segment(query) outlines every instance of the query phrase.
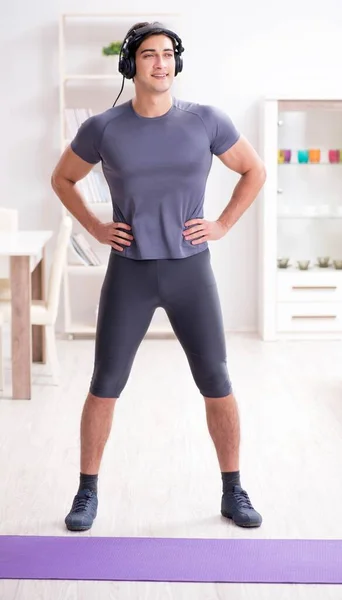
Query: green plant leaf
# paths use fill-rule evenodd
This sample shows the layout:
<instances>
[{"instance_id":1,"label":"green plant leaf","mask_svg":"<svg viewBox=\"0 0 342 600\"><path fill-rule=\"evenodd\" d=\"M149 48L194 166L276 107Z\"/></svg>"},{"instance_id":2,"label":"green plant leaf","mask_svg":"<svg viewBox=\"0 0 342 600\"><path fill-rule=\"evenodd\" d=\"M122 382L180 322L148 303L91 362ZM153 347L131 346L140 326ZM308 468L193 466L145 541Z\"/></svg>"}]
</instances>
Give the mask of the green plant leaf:
<instances>
[{"instance_id":1,"label":"green plant leaf","mask_svg":"<svg viewBox=\"0 0 342 600\"><path fill-rule=\"evenodd\" d=\"M122 42L120 41L116 41L109 44L109 45L102 48L102 54L107 56L112 55L119 55L121 50Z\"/></svg>"}]
</instances>

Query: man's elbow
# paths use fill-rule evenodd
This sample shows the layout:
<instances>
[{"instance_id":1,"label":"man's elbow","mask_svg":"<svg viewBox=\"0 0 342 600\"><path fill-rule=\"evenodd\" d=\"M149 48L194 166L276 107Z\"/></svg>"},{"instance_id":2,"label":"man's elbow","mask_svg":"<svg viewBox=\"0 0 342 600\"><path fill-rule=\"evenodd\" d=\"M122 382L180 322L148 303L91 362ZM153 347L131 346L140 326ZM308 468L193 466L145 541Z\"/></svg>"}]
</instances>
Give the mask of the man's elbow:
<instances>
[{"instance_id":1,"label":"man's elbow","mask_svg":"<svg viewBox=\"0 0 342 600\"><path fill-rule=\"evenodd\" d=\"M54 170L51 176L50 182L51 184L52 189L57 193L62 190L74 183L64 177L59 173L55 170Z\"/></svg>"},{"instance_id":2,"label":"man's elbow","mask_svg":"<svg viewBox=\"0 0 342 600\"><path fill-rule=\"evenodd\" d=\"M56 179L55 172L53 172L51 176L50 183L51 186L54 191L56 191Z\"/></svg>"},{"instance_id":3,"label":"man's elbow","mask_svg":"<svg viewBox=\"0 0 342 600\"><path fill-rule=\"evenodd\" d=\"M55 168L52 173L51 177L50 182L52 188L56 193L56 190L60 188L61 184L61 177L59 172L58 174L58 170Z\"/></svg>"},{"instance_id":4,"label":"man's elbow","mask_svg":"<svg viewBox=\"0 0 342 600\"><path fill-rule=\"evenodd\" d=\"M267 176L266 168L264 164L261 160L256 160L244 174L249 174L249 176L253 176L254 179L259 181L262 186L265 183Z\"/></svg>"},{"instance_id":5,"label":"man's elbow","mask_svg":"<svg viewBox=\"0 0 342 600\"><path fill-rule=\"evenodd\" d=\"M260 160L260 161L257 166L258 175L263 186L264 182L265 183L267 176L266 168L264 163Z\"/></svg>"},{"instance_id":6,"label":"man's elbow","mask_svg":"<svg viewBox=\"0 0 342 600\"><path fill-rule=\"evenodd\" d=\"M261 189L265 183L267 176L266 168L262 161L259 161L254 170L255 174L255 179L259 188Z\"/></svg>"}]
</instances>

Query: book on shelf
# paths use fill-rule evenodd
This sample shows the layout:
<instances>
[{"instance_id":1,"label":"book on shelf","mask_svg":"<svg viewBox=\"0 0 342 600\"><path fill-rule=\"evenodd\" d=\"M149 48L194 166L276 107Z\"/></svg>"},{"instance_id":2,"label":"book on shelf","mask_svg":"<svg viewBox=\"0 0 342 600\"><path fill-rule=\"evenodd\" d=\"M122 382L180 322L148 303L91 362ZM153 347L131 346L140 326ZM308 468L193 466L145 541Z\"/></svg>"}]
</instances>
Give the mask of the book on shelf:
<instances>
[{"instance_id":1,"label":"book on shelf","mask_svg":"<svg viewBox=\"0 0 342 600\"><path fill-rule=\"evenodd\" d=\"M109 189L107 184L102 173L90 171L88 175L84 178L76 183L76 187L77 186L81 194L87 203L102 204L108 204L110 201Z\"/></svg>"},{"instance_id":2,"label":"book on shelf","mask_svg":"<svg viewBox=\"0 0 342 600\"><path fill-rule=\"evenodd\" d=\"M84 265L89 266L98 266L102 264L99 258L94 251L89 243L85 238L81 232L76 234L72 234L70 238L70 245L72 249L76 255L81 261Z\"/></svg>"},{"instance_id":3,"label":"book on shelf","mask_svg":"<svg viewBox=\"0 0 342 600\"><path fill-rule=\"evenodd\" d=\"M82 123L86 121L89 117L93 116L93 111L89 108L65 108L65 117L67 128L67 138L73 139Z\"/></svg>"},{"instance_id":4,"label":"book on shelf","mask_svg":"<svg viewBox=\"0 0 342 600\"><path fill-rule=\"evenodd\" d=\"M93 171L92 173L95 181L95 186L98 192L96 196L97 197L99 202L106 203L110 203L111 199L108 185L103 174L97 171Z\"/></svg>"},{"instance_id":5,"label":"book on shelf","mask_svg":"<svg viewBox=\"0 0 342 600\"><path fill-rule=\"evenodd\" d=\"M108 203L110 200L109 190L105 179L103 173L92 170L87 176L76 184L81 194L87 203ZM67 137L71 140L73 140L83 122L93 115L92 109L88 108L65 108L65 117L67 128Z\"/></svg>"}]
</instances>

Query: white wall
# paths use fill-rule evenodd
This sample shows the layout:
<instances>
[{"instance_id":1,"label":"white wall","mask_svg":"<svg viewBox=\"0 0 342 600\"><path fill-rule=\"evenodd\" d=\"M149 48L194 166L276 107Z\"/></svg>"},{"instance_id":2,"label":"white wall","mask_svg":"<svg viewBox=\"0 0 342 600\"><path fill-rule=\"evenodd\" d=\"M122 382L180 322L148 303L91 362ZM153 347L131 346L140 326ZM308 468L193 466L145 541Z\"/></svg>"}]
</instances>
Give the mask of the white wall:
<instances>
[{"instance_id":1,"label":"white wall","mask_svg":"<svg viewBox=\"0 0 342 600\"><path fill-rule=\"evenodd\" d=\"M213 0L205 7L200 8L197 0L178 1L162 6L156 0L134 1L119 5L107 0L74 0L54 1L32 0L28 3L11 0L1 11L0 61L1 79L0 109L1 129L1 205L19 208L21 228L47 227L56 229L60 203L50 188L50 175L59 155L58 100L58 18L60 12L84 11L93 12L162 11L181 12L183 16L182 37L185 48L182 86L184 99L217 105L228 112L237 126L258 149L258 109L261 98L269 93L305 93L309 95L324 90L342 94L341 70L342 4L340 0L308 0L280 2L269 0L257 3L252 0L235 2ZM241 219L228 235L220 241L211 243L212 257L220 291L226 329L256 329L257 245L256 203ZM215 159L207 187L206 218L216 219L229 199L238 177Z\"/></svg>"}]
</instances>

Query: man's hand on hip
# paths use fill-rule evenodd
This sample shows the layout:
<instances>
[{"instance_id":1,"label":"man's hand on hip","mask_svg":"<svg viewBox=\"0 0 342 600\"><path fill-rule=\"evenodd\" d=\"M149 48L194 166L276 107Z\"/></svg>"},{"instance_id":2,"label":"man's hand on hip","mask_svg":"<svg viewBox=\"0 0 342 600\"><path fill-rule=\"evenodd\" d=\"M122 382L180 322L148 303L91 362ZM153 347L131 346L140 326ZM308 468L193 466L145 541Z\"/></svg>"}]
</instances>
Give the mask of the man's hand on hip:
<instances>
[{"instance_id":1,"label":"man's hand on hip","mask_svg":"<svg viewBox=\"0 0 342 600\"><path fill-rule=\"evenodd\" d=\"M194 245L206 242L206 241L217 240L223 237L227 232L228 228L223 225L220 221L208 221L204 219L193 219L186 222L184 226L190 226L190 228L183 232L184 238L189 241Z\"/></svg>"},{"instance_id":2,"label":"man's hand on hip","mask_svg":"<svg viewBox=\"0 0 342 600\"><path fill-rule=\"evenodd\" d=\"M93 233L94 236L100 243L111 245L114 249L122 251L123 249L119 244L126 246L130 246L133 239L134 239L132 235L121 230L131 231L131 226L124 223L118 222L110 222L108 223L101 223L97 224L96 228Z\"/></svg>"}]
</instances>

